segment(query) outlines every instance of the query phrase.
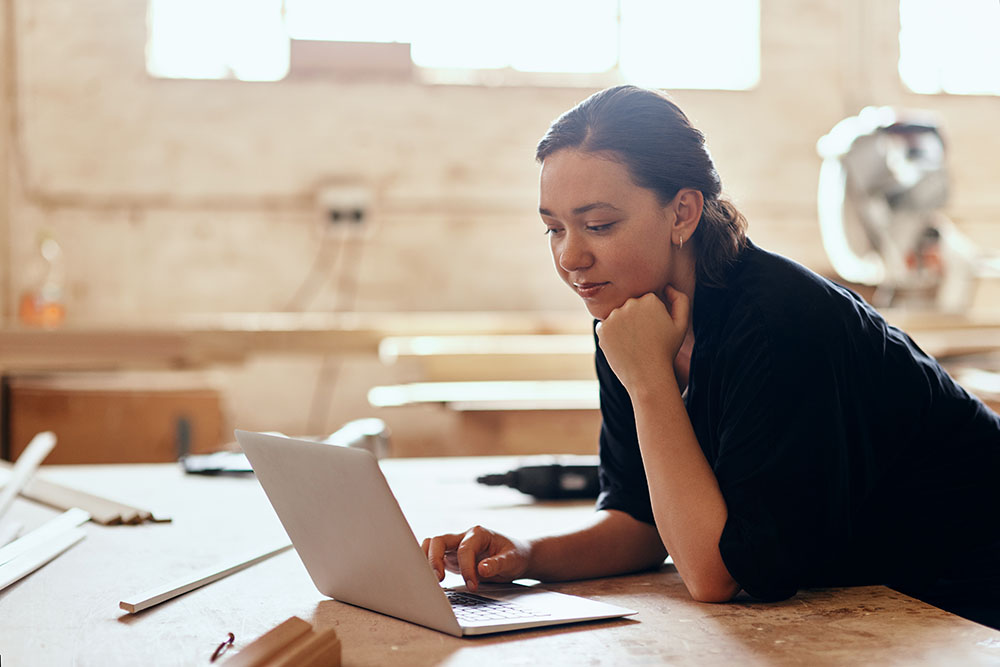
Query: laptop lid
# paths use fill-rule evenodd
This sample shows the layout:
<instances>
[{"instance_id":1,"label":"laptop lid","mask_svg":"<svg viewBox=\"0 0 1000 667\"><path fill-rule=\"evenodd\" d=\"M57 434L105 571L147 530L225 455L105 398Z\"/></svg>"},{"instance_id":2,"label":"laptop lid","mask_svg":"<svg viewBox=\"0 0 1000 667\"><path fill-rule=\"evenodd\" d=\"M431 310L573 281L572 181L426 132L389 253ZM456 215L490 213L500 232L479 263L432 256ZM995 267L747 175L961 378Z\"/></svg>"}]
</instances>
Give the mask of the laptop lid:
<instances>
[{"instance_id":1,"label":"laptop lid","mask_svg":"<svg viewBox=\"0 0 1000 667\"><path fill-rule=\"evenodd\" d=\"M511 602L533 612L531 618L459 622L385 479L374 456L367 451L261 433L236 430L236 436L273 507L318 590L329 597L458 636L465 634L481 634L563 623L619 617L636 613L632 610L594 600L514 584L482 585L480 595ZM453 590L464 591L464 585Z\"/></svg>"},{"instance_id":2,"label":"laptop lid","mask_svg":"<svg viewBox=\"0 0 1000 667\"><path fill-rule=\"evenodd\" d=\"M329 597L456 635L462 634L451 607L386 482L374 456L367 451L237 430L236 436L268 498L318 590Z\"/></svg>"}]
</instances>

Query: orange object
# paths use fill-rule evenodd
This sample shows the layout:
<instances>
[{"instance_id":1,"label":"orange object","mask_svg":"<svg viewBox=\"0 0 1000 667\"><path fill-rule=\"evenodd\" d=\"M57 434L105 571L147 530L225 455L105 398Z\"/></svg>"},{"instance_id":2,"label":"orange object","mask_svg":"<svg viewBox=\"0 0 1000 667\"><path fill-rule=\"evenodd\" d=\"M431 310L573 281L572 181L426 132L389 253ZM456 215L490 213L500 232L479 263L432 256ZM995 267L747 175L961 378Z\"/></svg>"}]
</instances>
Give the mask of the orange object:
<instances>
[{"instance_id":1,"label":"orange object","mask_svg":"<svg viewBox=\"0 0 1000 667\"><path fill-rule=\"evenodd\" d=\"M19 317L22 323L30 326L53 328L60 326L65 321L66 311L63 301L63 254L61 246L50 234L44 232L39 235L38 247L40 258L38 279L36 286L23 292L19 306Z\"/></svg>"},{"instance_id":2,"label":"orange object","mask_svg":"<svg viewBox=\"0 0 1000 667\"><path fill-rule=\"evenodd\" d=\"M19 307L19 317L21 322L27 325L48 328L55 328L61 325L65 320L66 312L65 305L60 301L51 300L47 299L43 291L27 291L22 295Z\"/></svg>"}]
</instances>

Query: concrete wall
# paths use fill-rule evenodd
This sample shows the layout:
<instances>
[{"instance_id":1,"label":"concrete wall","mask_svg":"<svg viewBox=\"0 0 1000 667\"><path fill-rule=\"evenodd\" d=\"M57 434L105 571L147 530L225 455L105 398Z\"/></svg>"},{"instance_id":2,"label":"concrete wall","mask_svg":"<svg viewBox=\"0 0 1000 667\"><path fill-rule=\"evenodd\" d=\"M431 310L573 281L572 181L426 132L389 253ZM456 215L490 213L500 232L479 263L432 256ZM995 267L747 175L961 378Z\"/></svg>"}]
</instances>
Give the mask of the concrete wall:
<instances>
[{"instance_id":1,"label":"concrete wall","mask_svg":"<svg viewBox=\"0 0 1000 667\"><path fill-rule=\"evenodd\" d=\"M48 229L63 243L67 257L69 318L79 321L134 321L194 312L285 310L557 310L585 318L581 305L554 277L536 210L534 144L554 117L593 91L584 89L471 87L302 79L271 83L153 80L144 72L145 3L140 0L0 0L0 52L5 54L0 94L0 249L4 264L0 306L10 319L17 296L31 279L37 234ZM819 164L814 142L840 119L869 104L899 104L933 109L941 113L948 135L955 190L949 214L978 242L1000 247L1000 131L1000 97L917 96L906 92L896 76L898 18L893 0L762 0L762 79L752 92L674 91L674 98L706 133L727 190L750 219L754 241L828 272L817 226L815 195ZM225 374L236 422L242 427L321 431L366 410L362 388L378 381L396 381L400 375L371 362L349 361L338 367L336 383L324 378L319 360L264 359ZM361 185L373 192L372 215L364 238L348 240L321 235L314 205L316 190L327 184ZM325 272L302 289L320 252Z\"/></svg>"}]
</instances>

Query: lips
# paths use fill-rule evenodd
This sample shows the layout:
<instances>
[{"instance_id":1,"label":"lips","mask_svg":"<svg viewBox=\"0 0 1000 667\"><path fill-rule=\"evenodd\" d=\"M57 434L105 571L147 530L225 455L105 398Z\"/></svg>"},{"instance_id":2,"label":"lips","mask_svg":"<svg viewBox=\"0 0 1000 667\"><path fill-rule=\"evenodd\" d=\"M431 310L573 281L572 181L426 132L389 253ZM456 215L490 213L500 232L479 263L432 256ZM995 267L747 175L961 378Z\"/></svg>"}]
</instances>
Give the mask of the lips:
<instances>
[{"instance_id":1,"label":"lips","mask_svg":"<svg viewBox=\"0 0 1000 667\"><path fill-rule=\"evenodd\" d=\"M573 283L573 287L580 296L585 299L596 297L609 283L607 282L596 283L592 282L586 282L582 283Z\"/></svg>"}]
</instances>

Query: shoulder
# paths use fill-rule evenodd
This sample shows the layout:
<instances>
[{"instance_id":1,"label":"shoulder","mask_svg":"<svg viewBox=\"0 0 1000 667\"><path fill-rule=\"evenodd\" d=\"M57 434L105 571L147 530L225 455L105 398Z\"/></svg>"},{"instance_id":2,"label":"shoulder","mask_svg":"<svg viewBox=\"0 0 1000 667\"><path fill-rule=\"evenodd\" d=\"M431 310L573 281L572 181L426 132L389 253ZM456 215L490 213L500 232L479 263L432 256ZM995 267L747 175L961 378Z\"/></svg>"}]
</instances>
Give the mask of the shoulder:
<instances>
[{"instance_id":1,"label":"shoulder","mask_svg":"<svg viewBox=\"0 0 1000 667\"><path fill-rule=\"evenodd\" d=\"M866 335L883 336L887 325L881 315L854 292L788 258L751 246L744 251L731 274L719 304L724 309L717 321L721 332L732 334L738 329L745 332L748 327L758 329L776 344L789 344L806 340L819 343Z\"/></svg>"},{"instance_id":2,"label":"shoulder","mask_svg":"<svg viewBox=\"0 0 1000 667\"><path fill-rule=\"evenodd\" d=\"M739 374L749 367L780 384L794 383L796 378L810 378L863 365L874 365L891 336L889 327L881 316L856 294L794 261L751 245L741 255L728 274L726 286L695 290L695 340L705 358L721 372L728 368Z\"/></svg>"}]
</instances>

